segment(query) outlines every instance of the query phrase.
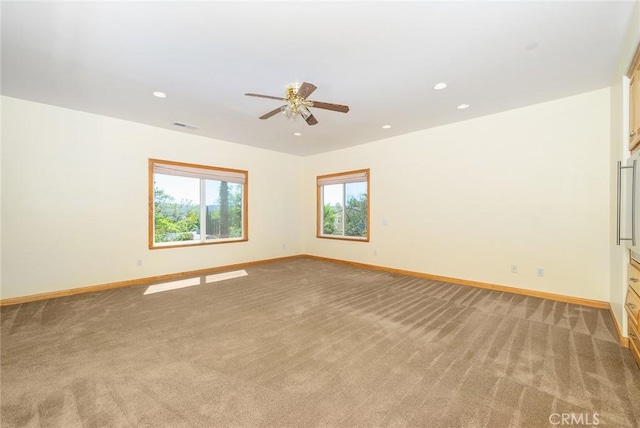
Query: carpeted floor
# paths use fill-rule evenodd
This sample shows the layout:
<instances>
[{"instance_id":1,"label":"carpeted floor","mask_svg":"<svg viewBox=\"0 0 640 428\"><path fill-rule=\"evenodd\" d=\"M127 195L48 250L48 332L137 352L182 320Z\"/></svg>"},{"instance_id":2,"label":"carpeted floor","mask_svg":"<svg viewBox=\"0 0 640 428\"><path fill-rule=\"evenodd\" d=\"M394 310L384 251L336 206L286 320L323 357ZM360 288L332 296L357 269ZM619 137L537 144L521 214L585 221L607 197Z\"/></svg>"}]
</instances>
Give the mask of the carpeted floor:
<instances>
[{"instance_id":1,"label":"carpeted floor","mask_svg":"<svg viewBox=\"0 0 640 428\"><path fill-rule=\"evenodd\" d=\"M563 420L609 427L640 427L640 372L628 350L619 346L610 314L604 310L367 270L315 260L301 259L249 267L247 277L144 296L145 287L131 287L7 307L1 309L1 427L374 427L378 426L469 427L553 427Z\"/></svg>"}]
</instances>

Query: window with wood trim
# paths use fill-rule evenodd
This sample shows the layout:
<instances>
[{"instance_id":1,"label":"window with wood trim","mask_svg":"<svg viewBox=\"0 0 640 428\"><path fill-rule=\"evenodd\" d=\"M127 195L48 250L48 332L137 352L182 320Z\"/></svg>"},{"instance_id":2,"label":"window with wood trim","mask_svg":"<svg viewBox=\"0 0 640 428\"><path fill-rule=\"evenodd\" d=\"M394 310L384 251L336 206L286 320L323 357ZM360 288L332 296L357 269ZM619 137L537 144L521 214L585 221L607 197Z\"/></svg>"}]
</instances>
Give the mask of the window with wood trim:
<instances>
[{"instance_id":1,"label":"window with wood trim","mask_svg":"<svg viewBox=\"0 0 640 428\"><path fill-rule=\"evenodd\" d=\"M366 241L369 241L369 217L370 173L369 169L317 176L317 237Z\"/></svg>"},{"instance_id":2,"label":"window with wood trim","mask_svg":"<svg viewBox=\"0 0 640 428\"><path fill-rule=\"evenodd\" d=\"M247 209L248 171L153 159L149 159L149 249L235 242L248 240Z\"/></svg>"}]
</instances>

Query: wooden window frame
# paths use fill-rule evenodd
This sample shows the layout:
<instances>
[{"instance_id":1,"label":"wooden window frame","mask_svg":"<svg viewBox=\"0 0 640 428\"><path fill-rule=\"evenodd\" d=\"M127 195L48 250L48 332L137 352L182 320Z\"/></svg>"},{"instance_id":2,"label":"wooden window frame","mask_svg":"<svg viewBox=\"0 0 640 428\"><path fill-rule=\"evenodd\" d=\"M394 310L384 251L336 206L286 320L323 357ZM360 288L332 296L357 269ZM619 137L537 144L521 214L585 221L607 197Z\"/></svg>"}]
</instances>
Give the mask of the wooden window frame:
<instances>
[{"instance_id":1,"label":"wooden window frame","mask_svg":"<svg viewBox=\"0 0 640 428\"><path fill-rule=\"evenodd\" d=\"M207 245L215 245L242 242L247 242L249 238L248 219L248 196L249 182L248 171L220 167L149 158L148 163L148 247L153 250L186 247L191 247ZM176 241L175 243L159 245L155 242L155 216L154 209L155 203L154 181L155 165L160 165L173 166L179 168L189 168L212 172L217 175L223 176L227 175L244 176L242 200L242 237L219 240L191 241ZM177 176L183 176L180 174L174 174Z\"/></svg>"},{"instance_id":2,"label":"wooden window frame","mask_svg":"<svg viewBox=\"0 0 640 428\"><path fill-rule=\"evenodd\" d=\"M370 208L371 204L370 193L370 169L362 169L344 172L335 173L317 176L316 181L316 237L321 239L342 240L356 242L369 242L371 233L370 226ZM328 179L338 179L342 176L357 175L360 174L366 174L367 192L366 215L366 237L354 237L339 235L326 235L322 233L323 211L324 205L323 207L322 187L325 186L319 182Z\"/></svg>"}]
</instances>

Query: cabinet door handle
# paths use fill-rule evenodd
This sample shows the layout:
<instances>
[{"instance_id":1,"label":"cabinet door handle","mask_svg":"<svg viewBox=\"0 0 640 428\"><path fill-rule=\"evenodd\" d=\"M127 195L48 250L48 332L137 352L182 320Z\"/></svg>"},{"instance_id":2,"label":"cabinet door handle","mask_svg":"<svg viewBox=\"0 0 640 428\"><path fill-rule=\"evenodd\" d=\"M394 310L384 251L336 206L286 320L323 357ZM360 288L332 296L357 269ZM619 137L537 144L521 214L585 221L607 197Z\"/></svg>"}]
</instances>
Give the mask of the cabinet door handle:
<instances>
[{"instance_id":1,"label":"cabinet door handle","mask_svg":"<svg viewBox=\"0 0 640 428\"><path fill-rule=\"evenodd\" d=\"M638 279L634 277L629 278L630 281L636 283L634 282L638 282Z\"/></svg>"},{"instance_id":2,"label":"cabinet door handle","mask_svg":"<svg viewBox=\"0 0 640 428\"><path fill-rule=\"evenodd\" d=\"M630 332L629 335L630 337L636 340L638 339L636 335L635 334Z\"/></svg>"},{"instance_id":3,"label":"cabinet door handle","mask_svg":"<svg viewBox=\"0 0 640 428\"><path fill-rule=\"evenodd\" d=\"M628 305L627 306L631 309L635 309L636 307L636 305L630 302L626 304Z\"/></svg>"},{"instance_id":4,"label":"cabinet door handle","mask_svg":"<svg viewBox=\"0 0 640 428\"><path fill-rule=\"evenodd\" d=\"M631 132L629 135L630 139L631 138L635 137L636 133L635 132Z\"/></svg>"}]
</instances>

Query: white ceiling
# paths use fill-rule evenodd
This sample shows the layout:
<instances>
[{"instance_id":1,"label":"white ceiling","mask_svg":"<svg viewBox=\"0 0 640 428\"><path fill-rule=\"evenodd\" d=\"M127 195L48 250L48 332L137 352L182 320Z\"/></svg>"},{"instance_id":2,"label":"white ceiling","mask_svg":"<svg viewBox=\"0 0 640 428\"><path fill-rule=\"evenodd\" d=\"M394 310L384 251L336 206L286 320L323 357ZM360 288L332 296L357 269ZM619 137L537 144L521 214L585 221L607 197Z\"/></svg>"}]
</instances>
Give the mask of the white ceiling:
<instances>
[{"instance_id":1,"label":"white ceiling","mask_svg":"<svg viewBox=\"0 0 640 428\"><path fill-rule=\"evenodd\" d=\"M613 67L634 5L633 1L573 2L557 1L467 2L329 2L325 1L271 2L2 2L2 94L176 130L174 121L198 125L198 129L180 131L298 155L315 154L606 87L611 80ZM257 118L282 104L275 100L245 97L246 92L283 96L287 83L308 81L319 87L309 99L351 106L348 114L312 109L320 124L311 126L277 115L265 121ZM431 87L442 80L450 86L437 92ZM151 96L154 90L168 93L166 100ZM464 102L471 105L466 111L455 108Z\"/></svg>"}]
</instances>

